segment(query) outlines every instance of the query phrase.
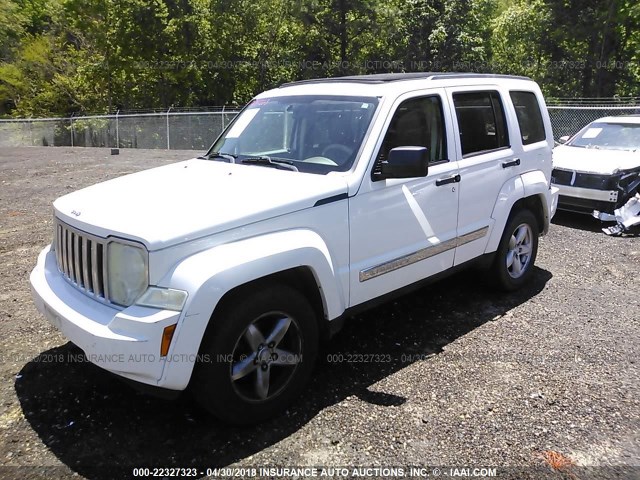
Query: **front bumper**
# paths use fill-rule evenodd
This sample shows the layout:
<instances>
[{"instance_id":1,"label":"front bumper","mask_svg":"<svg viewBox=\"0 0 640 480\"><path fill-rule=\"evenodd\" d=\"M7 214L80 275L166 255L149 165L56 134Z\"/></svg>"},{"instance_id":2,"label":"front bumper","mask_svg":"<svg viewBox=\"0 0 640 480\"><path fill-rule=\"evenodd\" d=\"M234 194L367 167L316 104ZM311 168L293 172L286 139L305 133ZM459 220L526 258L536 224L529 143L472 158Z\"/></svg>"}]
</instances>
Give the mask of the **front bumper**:
<instances>
[{"instance_id":1,"label":"front bumper","mask_svg":"<svg viewBox=\"0 0 640 480\"><path fill-rule=\"evenodd\" d=\"M618 203L618 192L611 190L599 190L580 187L574 187L563 185L553 185L559 189L559 200L558 209L590 214L595 210L611 213L616 207Z\"/></svg>"},{"instance_id":2,"label":"front bumper","mask_svg":"<svg viewBox=\"0 0 640 480\"><path fill-rule=\"evenodd\" d=\"M160 356L160 349L163 331L166 326L178 323L180 312L137 306L132 306L122 310L103 304L88 297L65 280L58 270L54 253L47 247L39 255L37 264L30 276L30 280L33 298L38 310L72 342L83 350L88 360L106 370L131 380L156 387L163 387L162 382L165 358Z\"/></svg>"},{"instance_id":3,"label":"front bumper","mask_svg":"<svg viewBox=\"0 0 640 480\"><path fill-rule=\"evenodd\" d=\"M620 207L637 192L640 185L640 167L609 174L604 174L583 172L554 168L552 172L552 184L560 189L560 209L592 214L593 209L612 214L615 209Z\"/></svg>"}]
</instances>

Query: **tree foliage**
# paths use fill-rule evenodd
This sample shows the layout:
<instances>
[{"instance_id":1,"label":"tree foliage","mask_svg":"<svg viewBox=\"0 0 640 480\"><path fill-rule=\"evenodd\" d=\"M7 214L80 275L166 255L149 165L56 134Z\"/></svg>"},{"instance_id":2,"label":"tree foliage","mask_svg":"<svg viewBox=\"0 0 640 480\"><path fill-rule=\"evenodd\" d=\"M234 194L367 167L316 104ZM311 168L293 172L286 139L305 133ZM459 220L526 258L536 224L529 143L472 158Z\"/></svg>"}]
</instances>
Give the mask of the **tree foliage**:
<instances>
[{"instance_id":1,"label":"tree foliage","mask_svg":"<svg viewBox=\"0 0 640 480\"><path fill-rule=\"evenodd\" d=\"M475 71L527 75L538 81L548 96L585 96L640 95L640 5L634 0L310 0L0 0L0 114L20 116L66 115L77 113L244 103L259 91L293 80L337 75L410 71Z\"/></svg>"}]
</instances>

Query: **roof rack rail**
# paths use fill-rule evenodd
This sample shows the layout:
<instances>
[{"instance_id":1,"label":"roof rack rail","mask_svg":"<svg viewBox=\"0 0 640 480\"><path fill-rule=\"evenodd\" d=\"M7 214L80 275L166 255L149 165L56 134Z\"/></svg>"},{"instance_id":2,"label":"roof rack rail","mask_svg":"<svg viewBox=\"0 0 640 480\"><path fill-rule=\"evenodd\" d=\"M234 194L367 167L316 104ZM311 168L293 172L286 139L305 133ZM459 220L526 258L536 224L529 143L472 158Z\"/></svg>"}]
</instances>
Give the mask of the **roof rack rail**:
<instances>
[{"instance_id":1,"label":"roof rack rail","mask_svg":"<svg viewBox=\"0 0 640 480\"><path fill-rule=\"evenodd\" d=\"M531 80L529 77L522 76L495 74L455 72L411 72L409 73L391 73L363 75L309 79L283 83L279 88L295 85L318 83L354 83L377 84L391 82L415 80L437 80L447 78L505 78Z\"/></svg>"}]
</instances>

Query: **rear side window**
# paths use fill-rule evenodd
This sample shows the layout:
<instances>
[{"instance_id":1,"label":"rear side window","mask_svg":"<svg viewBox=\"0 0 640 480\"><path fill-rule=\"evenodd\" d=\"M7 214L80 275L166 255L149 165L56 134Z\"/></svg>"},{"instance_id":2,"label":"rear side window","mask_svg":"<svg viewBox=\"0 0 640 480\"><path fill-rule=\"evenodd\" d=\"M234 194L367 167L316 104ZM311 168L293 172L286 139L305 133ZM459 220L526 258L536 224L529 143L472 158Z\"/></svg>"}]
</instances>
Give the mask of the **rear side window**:
<instances>
[{"instance_id":1,"label":"rear side window","mask_svg":"<svg viewBox=\"0 0 640 480\"><path fill-rule=\"evenodd\" d=\"M509 147L509 142L503 106L498 92L494 91L481 92L459 93L453 95L460 134L460 138L463 156Z\"/></svg>"},{"instance_id":2,"label":"rear side window","mask_svg":"<svg viewBox=\"0 0 640 480\"><path fill-rule=\"evenodd\" d=\"M538 101L534 92L518 91L511 91L510 95L515 108L523 145L527 145L533 143L545 140L546 138L542 117Z\"/></svg>"}]
</instances>

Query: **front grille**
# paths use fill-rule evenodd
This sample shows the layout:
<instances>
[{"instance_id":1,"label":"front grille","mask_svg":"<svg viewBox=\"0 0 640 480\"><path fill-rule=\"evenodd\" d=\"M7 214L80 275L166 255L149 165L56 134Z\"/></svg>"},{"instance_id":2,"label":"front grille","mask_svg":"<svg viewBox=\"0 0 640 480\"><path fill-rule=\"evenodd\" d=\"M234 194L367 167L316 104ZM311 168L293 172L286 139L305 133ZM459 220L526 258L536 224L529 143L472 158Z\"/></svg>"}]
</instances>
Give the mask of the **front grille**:
<instances>
[{"instance_id":1,"label":"front grille","mask_svg":"<svg viewBox=\"0 0 640 480\"><path fill-rule=\"evenodd\" d=\"M58 221L56 225L55 248L57 263L60 272L74 285L88 295L92 296L99 300L109 301L106 261L106 256L107 241L87 234Z\"/></svg>"},{"instance_id":2,"label":"front grille","mask_svg":"<svg viewBox=\"0 0 640 480\"><path fill-rule=\"evenodd\" d=\"M552 174L552 183L574 187L587 188L606 191L609 190L617 190L620 176L576 172L568 170L553 169Z\"/></svg>"},{"instance_id":3,"label":"front grille","mask_svg":"<svg viewBox=\"0 0 640 480\"><path fill-rule=\"evenodd\" d=\"M563 170L557 169L553 169L552 174L552 182L556 184L563 185L570 185L572 178L574 172L570 171Z\"/></svg>"}]
</instances>

